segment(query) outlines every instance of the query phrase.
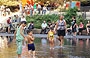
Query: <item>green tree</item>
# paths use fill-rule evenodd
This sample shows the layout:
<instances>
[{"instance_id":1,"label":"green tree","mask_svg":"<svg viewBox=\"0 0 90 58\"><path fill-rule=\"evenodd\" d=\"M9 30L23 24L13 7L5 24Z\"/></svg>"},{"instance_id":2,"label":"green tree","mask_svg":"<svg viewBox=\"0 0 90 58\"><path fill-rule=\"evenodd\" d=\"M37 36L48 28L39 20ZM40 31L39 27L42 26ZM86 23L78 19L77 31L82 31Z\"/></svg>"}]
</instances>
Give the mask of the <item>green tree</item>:
<instances>
[{"instance_id":1,"label":"green tree","mask_svg":"<svg viewBox=\"0 0 90 58\"><path fill-rule=\"evenodd\" d=\"M76 18L78 9L75 7L73 8L69 8L69 10L67 10L64 16L66 21L68 25L71 25L72 17L73 16L75 16Z\"/></svg>"},{"instance_id":2,"label":"green tree","mask_svg":"<svg viewBox=\"0 0 90 58\"><path fill-rule=\"evenodd\" d=\"M64 16L64 20L65 19L67 23L67 27L70 27L71 25L73 15L75 17L76 17L77 24L79 25L81 21L82 22L84 23L84 27L85 27L87 23L87 19L86 21L82 16L83 15L79 15L77 14L78 10L77 7L73 7L75 8L69 8L71 9L67 10Z\"/></svg>"}]
</instances>

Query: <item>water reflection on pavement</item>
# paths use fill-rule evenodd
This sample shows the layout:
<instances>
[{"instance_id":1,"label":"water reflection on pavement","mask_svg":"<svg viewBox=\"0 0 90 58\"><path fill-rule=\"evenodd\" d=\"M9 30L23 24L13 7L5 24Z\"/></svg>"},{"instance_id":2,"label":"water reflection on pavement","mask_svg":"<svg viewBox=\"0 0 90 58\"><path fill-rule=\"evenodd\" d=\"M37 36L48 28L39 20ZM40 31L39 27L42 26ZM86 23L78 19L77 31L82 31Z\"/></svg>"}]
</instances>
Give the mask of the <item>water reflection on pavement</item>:
<instances>
[{"instance_id":1,"label":"water reflection on pavement","mask_svg":"<svg viewBox=\"0 0 90 58\"><path fill-rule=\"evenodd\" d=\"M43 39L36 38L35 41L36 54L35 58L90 58L90 54L89 56L90 50L90 43L89 39L85 39L81 40L83 39L80 40L75 38L73 39L65 39L64 41L64 45L62 49L59 45L58 47L59 42L56 38L55 43L55 48L54 49L50 49L49 47L49 43L48 43L47 39L43 38ZM8 44L7 45L6 47L6 43L4 43L4 39L6 41L7 38L5 37L1 38L3 37L0 37L0 58L17 58L16 49L16 44L12 42ZM23 46L22 58L31 58L29 57L28 56L28 51L26 46Z\"/></svg>"}]
</instances>

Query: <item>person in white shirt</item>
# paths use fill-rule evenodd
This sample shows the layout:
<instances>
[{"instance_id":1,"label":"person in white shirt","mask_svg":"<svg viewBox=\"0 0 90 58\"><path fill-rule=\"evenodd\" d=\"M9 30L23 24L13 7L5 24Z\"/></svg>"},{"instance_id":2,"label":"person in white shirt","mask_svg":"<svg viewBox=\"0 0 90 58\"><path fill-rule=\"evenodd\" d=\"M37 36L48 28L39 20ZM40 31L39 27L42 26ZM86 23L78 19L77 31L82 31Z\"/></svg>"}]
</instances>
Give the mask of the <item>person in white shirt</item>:
<instances>
[{"instance_id":1,"label":"person in white shirt","mask_svg":"<svg viewBox=\"0 0 90 58\"><path fill-rule=\"evenodd\" d=\"M6 8L7 15L10 15L10 10L11 12L10 8Z\"/></svg>"},{"instance_id":2,"label":"person in white shirt","mask_svg":"<svg viewBox=\"0 0 90 58\"><path fill-rule=\"evenodd\" d=\"M40 26L42 27L41 34L44 32L45 35L46 31L47 25L46 21L43 21L42 25Z\"/></svg>"},{"instance_id":3,"label":"person in white shirt","mask_svg":"<svg viewBox=\"0 0 90 58\"><path fill-rule=\"evenodd\" d=\"M42 10L42 13L43 15L46 14L47 7L45 5Z\"/></svg>"},{"instance_id":4,"label":"person in white shirt","mask_svg":"<svg viewBox=\"0 0 90 58\"><path fill-rule=\"evenodd\" d=\"M34 15L33 14L33 6L32 5L28 6L30 7L30 16Z\"/></svg>"},{"instance_id":5,"label":"person in white shirt","mask_svg":"<svg viewBox=\"0 0 90 58\"><path fill-rule=\"evenodd\" d=\"M21 22L23 21L27 21L26 20L25 16L22 16L21 18Z\"/></svg>"},{"instance_id":6,"label":"person in white shirt","mask_svg":"<svg viewBox=\"0 0 90 58\"><path fill-rule=\"evenodd\" d=\"M41 5L39 3L37 9L38 7L38 14L40 14L41 9Z\"/></svg>"}]
</instances>

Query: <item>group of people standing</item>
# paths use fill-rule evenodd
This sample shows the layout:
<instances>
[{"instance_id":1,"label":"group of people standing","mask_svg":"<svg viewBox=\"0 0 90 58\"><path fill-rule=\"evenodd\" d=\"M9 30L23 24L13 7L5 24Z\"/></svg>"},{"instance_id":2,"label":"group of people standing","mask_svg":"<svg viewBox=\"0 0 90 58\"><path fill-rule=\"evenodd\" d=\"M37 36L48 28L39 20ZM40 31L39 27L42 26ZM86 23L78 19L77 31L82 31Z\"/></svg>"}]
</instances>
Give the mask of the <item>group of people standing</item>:
<instances>
[{"instance_id":1,"label":"group of people standing","mask_svg":"<svg viewBox=\"0 0 90 58\"><path fill-rule=\"evenodd\" d=\"M75 17L72 17L72 22L71 23L73 24L71 26L70 29L68 29L69 32L71 31L73 36L76 36L77 34L82 35L84 29L86 31L86 35L89 35L90 32L90 22L88 21L88 23L86 24L86 26L84 27L84 24L81 21L79 25L76 23L76 18ZM71 30L69 31L69 30ZM85 27L86 27L86 28Z\"/></svg>"},{"instance_id":2,"label":"group of people standing","mask_svg":"<svg viewBox=\"0 0 90 58\"><path fill-rule=\"evenodd\" d=\"M10 8L7 7L3 5L1 6L0 7L0 16L3 16L10 15L11 11Z\"/></svg>"},{"instance_id":3,"label":"group of people standing","mask_svg":"<svg viewBox=\"0 0 90 58\"><path fill-rule=\"evenodd\" d=\"M26 25L26 21L21 21L21 23L17 29L15 33L14 38L16 38L17 48L17 50L18 58L21 58L22 48L23 40L26 42L29 54L29 57L31 55L31 51L33 51L33 58L35 56L35 52L34 39L35 39L33 35L32 29L35 28L33 26L33 22L31 22L29 27L27 27L31 29L27 30L27 36L24 35L23 30L24 32L24 28ZM64 21L64 16L62 15L60 15L58 20L57 21L55 25L54 24L50 24L50 28L49 29L47 38L49 41L50 45L50 49L54 49L54 42L55 44L54 39L54 34L57 34L58 35L57 39L61 42L59 43L60 47L63 47L64 41L64 36L66 35L67 29L67 25L65 19ZM77 27L76 21L75 17L72 17L72 23L71 27L74 37L76 35ZM42 31L45 29L47 25L45 21L44 21L42 25L41 24L42 28ZM80 24L79 27L80 25L80 30L82 30L83 25L81 22ZM87 27L90 27L88 25L90 24L88 24Z\"/></svg>"},{"instance_id":4,"label":"group of people standing","mask_svg":"<svg viewBox=\"0 0 90 58\"><path fill-rule=\"evenodd\" d=\"M34 37L32 31L33 30L27 30L27 36L24 35L24 28L26 25L26 21L21 21L20 25L19 26L16 30L14 34L14 42L16 39L17 49L18 58L21 58L22 51L23 41L27 42L26 43L26 46L28 50L29 54L29 58L31 54L31 51L33 51L33 58L35 55L35 47L33 41L34 41Z\"/></svg>"},{"instance_id":5,"label":"group of people standing","mask_svg":"<svg viewBox=\"0 0 90 58\"><path fill-rule=\"evenodd\" d=\"M37 14L42 14L43 15L47 13L47 11L50 12L52 7L51 6L49 3L48 5L46 4L41 5L40 3L34 3L34 5L28 4L25 5L23 9L22 7L22 13L24 13L24 15L30 15L31 16Z\"/></svg>"},{"instance_id":6,"label":"group of people standing","mask_svg":"<svg viewBox=\"0 0 90 58\"><path fill-rule=\"evenodd\" d=\"M57 32L58 38L56 38L60 41L60 45L59 43L60 47L63 47L64 42L64 38L66 31L66 21L64 20L64 16L61 15L59 18L59 19L56 23L55 28L51 27L50 26L50 31L48 33L48 38L50 45L50 49L54 49L54 34L56 34Z\"/></svg>"},{"instance_id":7,"label":"group of people standing","mask_svg":"<svg viewBox=\"0 0 90 58\"><path fill-rule=\"evenodd\" d=\"M25 40L27 44L29 55L30 56L31 55L31 51L33 51L33 58L35 55L35 47L33 41L34 41L34 37L32 31L33 30L27 30L27 36L24 35L23 30L24 32L24 28L26 25L26 21L21 21L21 23L17 29L14 34L14 41L16 38L17 50L18 58L21 58L22 48L23 40ZM50 46L52 46L51 48L53 47L54 44L54 34L56 33L56 29L59 37L58 38L60 42L60 46L62 47L63 45L64 39L66 28L66 21L62 18L64 18L64 16L60 16L60 19L57 21L55 29L51 27L50 26L50 31L48 33L48 37L50 44L51 42ZM52 45L52 44L53 44L53 45Z\"/></svg>"}]
</instances>

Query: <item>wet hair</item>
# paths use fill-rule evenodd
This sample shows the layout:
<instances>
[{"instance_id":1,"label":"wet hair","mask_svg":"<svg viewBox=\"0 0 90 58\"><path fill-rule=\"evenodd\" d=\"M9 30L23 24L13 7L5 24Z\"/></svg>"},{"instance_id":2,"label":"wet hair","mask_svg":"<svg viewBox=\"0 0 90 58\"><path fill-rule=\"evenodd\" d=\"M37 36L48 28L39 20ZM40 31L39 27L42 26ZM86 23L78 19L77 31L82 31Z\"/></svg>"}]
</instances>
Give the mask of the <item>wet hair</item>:
<instances>
[{"instance_id":1,"label":"wet hair","mask_svg":"<svg viewBox=\"0 0 90 58\"><path fill-rule=\"evenodd\" d=\"M24 24L22 23L26 24L26 21L22 21L21 24Z\"/></svg>"},{"instance_id":2,"label":"wet hair","mask_svg":"<svg viewBox=\"0 0 90 58\"><path fill-rule=\"evenodd\" d=\"M27 34L33 31L31 30L27 30Z\"/></svg>"}]
</instances>

